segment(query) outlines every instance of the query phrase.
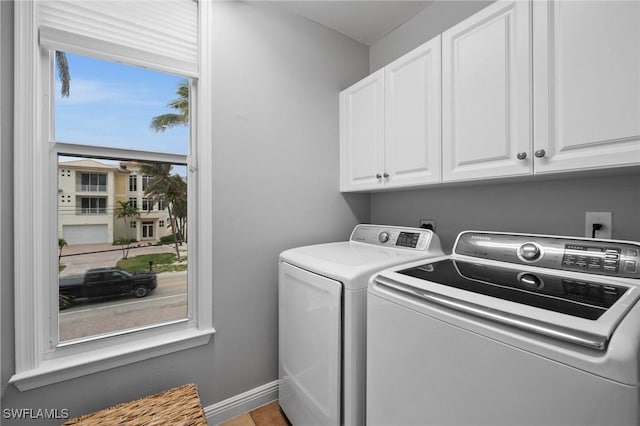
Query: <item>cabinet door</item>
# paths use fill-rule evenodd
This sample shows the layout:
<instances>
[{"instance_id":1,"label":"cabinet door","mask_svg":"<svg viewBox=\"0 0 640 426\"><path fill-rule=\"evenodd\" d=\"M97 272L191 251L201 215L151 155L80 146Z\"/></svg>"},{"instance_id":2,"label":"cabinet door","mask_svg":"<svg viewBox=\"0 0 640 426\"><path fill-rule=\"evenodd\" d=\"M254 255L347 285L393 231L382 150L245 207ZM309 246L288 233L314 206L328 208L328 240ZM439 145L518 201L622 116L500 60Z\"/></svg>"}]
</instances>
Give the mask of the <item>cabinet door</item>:
<instances>
[{"instance_id":1,"label":"cabinet door","mask_svg":"<svg viewBox=\"0 0 640 426\"><path fill-rule=\"evenodd\" d=\"M384 71L381 69L340 93L340 137L341 191L352 191L374 189L382 187L384 136Z\"/></svg>"},{"instance_id":2,"label":"cabinet door","mask_svg":"<svg viewBox=\"0 0 640 426\"><path fill-rule=\"evenodd\" d=\"M443 181L451 181L530 174L532 170L531 151L531 46L530 3L521 1L498 1L442 34L443 64ZM526 155L525 159L518 159L519 155Z\"/></svg>"},{"instance_id":3,"label":"cabinet door","mask_svg":"<svg viewBox=\"0 0 640 426\"><path fill-rule=\"evenodd\" d=\"M536 1L533 6L534 20L534 84L535 150L545 150L546 156L535 159L535 172L540 173L564 170L598 168L622 165L640 164L640 1Z\"/></svg>"},{"instance_id":4,"label":"cabinet door","mask_svg":"<svg viewBox=\"0 0 640 426\"><path fill-rule=\"evenodd\" d=\"M436 183L441 181L441 60L440 35L385 67L385 171L389 176L386 181L386 185L392 187Z\"/></svg>"}]
</instances>

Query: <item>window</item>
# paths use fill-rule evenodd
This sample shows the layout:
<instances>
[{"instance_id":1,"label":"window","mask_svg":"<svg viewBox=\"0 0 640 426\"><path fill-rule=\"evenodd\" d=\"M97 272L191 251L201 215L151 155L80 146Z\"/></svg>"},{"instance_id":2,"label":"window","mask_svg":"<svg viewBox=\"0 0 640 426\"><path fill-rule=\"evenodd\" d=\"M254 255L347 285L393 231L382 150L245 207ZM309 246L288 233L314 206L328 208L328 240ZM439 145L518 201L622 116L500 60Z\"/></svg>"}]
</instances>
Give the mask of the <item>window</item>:
<instances>
[{"instance_id":1,"label":"window","mask_svg":"<svg viewBox=\"0 0 640 426\"><path fill-rule=\"evenodd\" d=\"M106 192L107 188L107 174L101 174L83 173L80 174L81 182L77 189L78 192Z\"/></svg>"},{"instance_id":2,"label":"window","mask_svg":"<svg viewBox=\"0 0 640 426\"><path fill-rule=\"evenodd\" d=\"M152 176L144 175L142 177L142 190L145 191L146 191L149 184L151 182Z\"/></svg>"},{"instance_id":3,"label":"window","mask_svg":"<svg viewBox=\"0 0 640 426\"><path fill-rule=\"evenodd\" d=\"M161 211L165 210L165 205L164 198L160 197L158 200L158 210Z\"/></svg>"},{"instance_id":4,"label":"window","mask_svg":"<svg viewBox=\"0 0 640 426\"><path fill-rule=\"evenodd\" d=\"M135 175L129 175L129 192L137 192L137 175L133 174Z\"/></svg>"},{"instance_id":5,"label":"window","mask_svg":"<svg viewBox=\"0 0 640 426\"><path fill-rule=\"evenodd\" d=\"M148 198L149 197L144 197L142 200L142 210L145 211L151 211L153 207L153 203L152 199Z\"/></svg>"},{"instance_id":6,"label":"window","mask_svg":"<svg viewBox=\"0 0 640 426\"><path fill-rule=\"evenodd\" d=\"M197 120L197 115L211 115L211 67L210 50L211 3L176 0L158 6L152 2L93 2L15 2L16 71L14 91L21 102L15 106L15 193L16 231L21 237L16 243L15 302L16 372L10 380L22 391L207 343L213 333L211 307L211 284L212 228L206 217L212 206L210 191L212 150L210 120ZM105 241L109 245L122 232L132 236L137 232L149 239L161 236L153 226L157 218L149 217L144 230L132 228L137 212L120 212L131 182L127 170L119 168L119 162L143 164L165 170L167 179L175 180L187 192L185 218L192 233L187 243L199 250L189 253L185 301L176 319L165 317L132 328L126 317L109 330L81 330L80 334L66 335L74 318L58 308L63 304L57 292L59 236L68 236L67 242ZM134 113L114 120L102 111L93 115L90 120L75 119L74 114L87 107L87 100L103 107L128 95L143 96L143 91L112 90L122 87L104 85L106 76L122 76L113 67L129 67L131 76L150 73L161 77L180 78L194 102L189 108L194 131L183 129L186 139L183 145L172 143L170 131L159 131L157 143L150 147L140 144L144 132L149 132L148 117L141 120L142 104L130 101L140 107ZM71 68L83 60L106 60L95 71L94 79L73 78L71 84L72 100L63 105L54 93L55 58L58 51L65 52ZM57 193L62 190L76 201L65 208L87 209L86 221L77 222L59 206ZM140 195L155 198L163 187L152 188L153 179L147 179L146 188L156 193ZM60 163L76 161L67 174L58 172ZM83 189L94 189L102 195L78 194L77 184ZM102 283L95 288L104 294L114 289ZM139 134L131 124L142 122L146 124ZM81 88L87 89L92 97L77 97ZM113 315L95 323L115 323ZM166 20L174 22L176 27L156 24ZM100 21L82 18L98 14ZM126 137L117 136L122 129L128 129ZM76 179L68 179L71 170L75 170ZM162 106L172 100L163 95ZM134 24L128 18L132 15L139 17Z\"/></svg>"},{"instance_id":7,"label":"window","mask_svg":"<svg viewBox=\"0 0 640 426\"><path fill-rule=\"evenodd\" d=\"M130 228L131 228L135 229L137 226L137 222L135 221L131 221L129 222Z\"/></svg>"},{"instance_id":8,"label":"window","mask_svg":"<svg viewBox=\"0 0 640 426\"><path fill-rule=\"evenodd\" d=\"M81 198L81 208L77 214L83 215L100 214L106 214L106 198L99 198L89 197L87 198Z\"/></svg>"},{"instance_id":9,"label":"window","mask_svg":"<svg viewBox=\"0 0 640 426\"><path fill-rule=\"evenodd\" d=\"M159 220L158 224L159 228L164 228L165 224L164 220Z\"/></svg>"},{"instance_id":10,"label":"window","mask_svg":"<svg viewBox=\"0 0 640 426\"><path fill-rule=\"evenodd\" d=\"M137 209L137 197L129 197L128 201L131 206L133 209Z\"/></svg>"}]
</instances>

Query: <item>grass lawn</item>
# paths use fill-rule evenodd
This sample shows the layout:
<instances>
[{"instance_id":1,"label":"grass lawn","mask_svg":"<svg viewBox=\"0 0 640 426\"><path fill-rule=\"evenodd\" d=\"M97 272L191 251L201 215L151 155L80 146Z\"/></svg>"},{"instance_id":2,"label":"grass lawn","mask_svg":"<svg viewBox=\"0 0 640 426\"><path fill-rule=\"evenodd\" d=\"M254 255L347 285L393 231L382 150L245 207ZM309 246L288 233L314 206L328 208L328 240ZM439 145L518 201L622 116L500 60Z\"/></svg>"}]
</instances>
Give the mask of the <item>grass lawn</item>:
<instances>
[{"instance_id":1,"label":"grass lawn","mask_svg":"<svg viewBox=\"0 0 640 426\"><path fill-rule=\"evenodd\" d=\"M148 271L149 269L149 262L153 261L153 271L160 273L161 272L185 271L187 267L186 263L174 264L176 260L176 253L158 253L156 254L148 254L130 257L127 259L122 259L117 262L116 266L129 270L133 272ZM187 261L185 257L181 258L181 262Z\"/></svg>"}]
</instances>

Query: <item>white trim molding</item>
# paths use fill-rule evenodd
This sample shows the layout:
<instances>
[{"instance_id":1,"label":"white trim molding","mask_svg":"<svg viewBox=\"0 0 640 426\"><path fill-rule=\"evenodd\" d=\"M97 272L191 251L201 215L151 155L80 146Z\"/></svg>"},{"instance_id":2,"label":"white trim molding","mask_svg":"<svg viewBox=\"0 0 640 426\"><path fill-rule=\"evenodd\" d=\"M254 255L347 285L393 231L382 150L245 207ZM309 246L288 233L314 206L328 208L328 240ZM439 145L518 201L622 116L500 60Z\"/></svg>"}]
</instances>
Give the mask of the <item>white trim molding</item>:
<instances>
[{"instance_id":1,"label":"white trim molding","mask_svg":"<svg viewBox=\"0 0 640 426\"><path fill-rule=\"evenodd\" d=\"M5 119L1 112L0 113L0 167L2 167L2 151L4 143L2 136L2 121ZM3 7L0 3L0 52L3 51L2 41L3 15ZM1 350L0 353L0 399L4 393L5 384L2 378L2 373ZM2 231L2 225L0 225L0 271L3 270L2 265L4 264L2 256L2 249L1 242L4 241ZM2 58L0 55L0 104L2 101L2 67L3 65ZM2 217L3 207L6 207L2 195L2 189L0 186L0 198L3 202L0 205L0 217ZM0 307L2 304L2 287L0 284ZM1 325L2 323L1 314L0 316L0 335L2 329ZM0 107L0 112L1 111L5 110Z\"/></svg>"},{"instance_id":2,"label":"white trim molding","mask_svg":"<svg viewBox=\"0 0 640 426\"><path fill-rule=\"evenodd\" d=\"M207 73L203 80L191 79L192 113L190 152L189 156L156 152L147 152L58 143L51 139L50 110L53 98L51 51L39 46L37 20L40 1L19 1L14 3L15 10L14 149L14 232L21 237L14 239L15 351L15 373L9 380L22 391L86 375L173 352L207 344L215 332L212 323L212 255L213 233L209 213L212 209L211 172L212 156L210 119L197 120L198 114L211 117L211 74L210 41L204 37L204 47L199 45L200 68ZM188 187L190 204L188 222L196 225L189 242L195 252L188 269L188 316L183 320L69 344L59 344L57 332L57 286L50 284L58 272L57 257L57 216L55 212L57 195L57 157L59 153L82 155L98 158L125 158L187 164L193 178ZM212 2L200 2L199 13L199 37L210 36Z\"/></svg>"},{"instance_id":3,"label":"white trim molding","mask_svg":"<svg viewBox=\"0 0 640 426\"><path fill-rule=\"evenodd\" d=\"M205 415L209 424L216 425L239 415L260 407L278 399L278 379L248 391L234 396L204 408Z\"/></svg>"}]
</instances>

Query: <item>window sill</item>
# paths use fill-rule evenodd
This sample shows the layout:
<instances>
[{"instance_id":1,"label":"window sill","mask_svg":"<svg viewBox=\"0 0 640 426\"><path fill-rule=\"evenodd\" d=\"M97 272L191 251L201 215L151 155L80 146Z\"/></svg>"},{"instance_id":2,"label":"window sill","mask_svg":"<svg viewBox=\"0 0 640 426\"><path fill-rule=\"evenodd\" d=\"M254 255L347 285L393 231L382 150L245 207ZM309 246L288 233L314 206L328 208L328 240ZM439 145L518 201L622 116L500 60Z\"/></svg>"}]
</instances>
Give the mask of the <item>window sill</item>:
<instances>
[{"instance_id":1,"label":"window sill","mask_svg":"<svg viewBox=\"0 0 640 426\"><path fill-rule=\"evenodd\" d=\"M8 382L15 385L20 391L24 391L102 371L140 361L207 344L216 330L212 328L204 330L178 330L156 336L152 336L132 341L126 341L110 346L83 351L42 361L37 368L16 374Z\"/></svg>"}]
</instances>

